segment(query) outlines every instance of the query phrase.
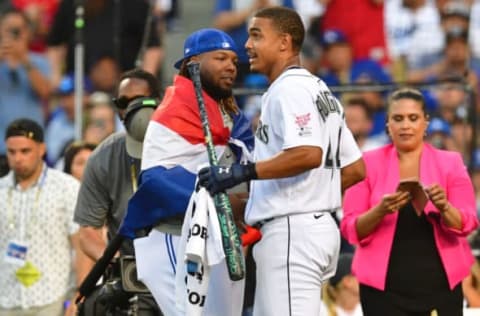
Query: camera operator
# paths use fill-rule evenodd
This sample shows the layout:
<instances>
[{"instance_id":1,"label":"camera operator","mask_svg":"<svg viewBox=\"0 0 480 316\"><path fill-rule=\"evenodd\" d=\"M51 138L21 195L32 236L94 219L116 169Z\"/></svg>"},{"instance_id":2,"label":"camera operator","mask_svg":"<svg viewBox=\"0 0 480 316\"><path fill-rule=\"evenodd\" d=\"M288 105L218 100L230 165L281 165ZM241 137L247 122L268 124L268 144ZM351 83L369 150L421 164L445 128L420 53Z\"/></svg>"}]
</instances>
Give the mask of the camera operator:
<instances>
[{"instance_id":1,"label":"camera operator","mask_svg":"<svg viewBox=\"0 0 480 316\"><path fill-rule=\"evenodd\" d=\"M106 245L102 228L107 225L109 240L115 235L126 211L128 200L136 189L136 179L140 170L140 163L143 137L151 115L156 107L160 94L158 81L154 76L144 70L134 69L123 74L119 83L117 97L114 102L119 114L125 125L127 131L113 134L107 138L97 147L88 160L76 205L74 220L80 225L80 239L81 247L87 255L96 261L103 255ZM138 295L138 316L151 315L159 315L160 311L150 294ZM120 256L133 255L133 246L130 242L125 241L120 250ZM150 97L149 102L142 102L142 97Z\"/></svg>"},{"instance_id":2,"label":"camera operator","mask_svg":"<svg viewBox=\"0 0 480 316\"><path fill-rule=\"evenodd\" d=\"M1 16L0 23L0 96L0 126L2 126L0 133L0 139L4 140L4 128L12 121L18 118L28 118L33 120L42 126L44 121L44 114L42 108L42 101L47 100L50 94L50 84L49 82L50 70L48 62L44 57L38 54L30 53L28 47L31 36L28 19L22 12L15 9L9 9ZM5 144L0 141L0 154L5 153Z\"/></svg>"}]
</instances>

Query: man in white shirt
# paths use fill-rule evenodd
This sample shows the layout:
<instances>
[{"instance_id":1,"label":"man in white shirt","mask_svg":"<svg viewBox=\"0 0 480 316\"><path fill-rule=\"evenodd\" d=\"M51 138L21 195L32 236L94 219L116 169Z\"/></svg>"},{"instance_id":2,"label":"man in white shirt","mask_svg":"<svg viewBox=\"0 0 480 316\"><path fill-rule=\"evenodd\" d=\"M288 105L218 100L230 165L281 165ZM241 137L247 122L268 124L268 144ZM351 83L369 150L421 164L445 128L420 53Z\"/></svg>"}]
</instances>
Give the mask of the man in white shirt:
<instances>
[{"instance_id":1,"label":"man in white shirt","mask_svg":"<svg viewBox=\"0 0 480 316\"><path fill-rule=\"evenodd\" d=\"M43 130L37 123L28 119L19 119L12 122L5 131L8 162L11 170L6 176L0 179L0 246L2 253L2 260L0 260L0 316L22 315L51 316L63 315L63 306L67 292L75 285L69 283L72 267L72 243L79 226L73 222L73 212L79 187L78 181L71 176L59 171L47 167L43 160L45 153L45 145L43 141Z\"/></svg>"}]
</instances>

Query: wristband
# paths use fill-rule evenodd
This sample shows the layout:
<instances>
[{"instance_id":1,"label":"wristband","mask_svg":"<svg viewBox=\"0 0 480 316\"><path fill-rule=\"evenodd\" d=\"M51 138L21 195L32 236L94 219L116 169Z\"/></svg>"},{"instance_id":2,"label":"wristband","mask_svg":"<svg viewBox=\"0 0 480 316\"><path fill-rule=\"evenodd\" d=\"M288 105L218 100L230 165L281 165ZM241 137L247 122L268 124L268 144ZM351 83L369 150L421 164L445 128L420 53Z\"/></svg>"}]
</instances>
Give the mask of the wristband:
<instances>
[{"instance_id":1,"label":"wristband","mask_svg":"<svg viewBox=\"0 0 480 316\"><path fill-rule=\"evenodd\" d=\"M254 163L248 163L245 167L246 172L247 180L253 180L258 179L258 176L256 170L256 164Z\"/></svg>"}]
</instances>

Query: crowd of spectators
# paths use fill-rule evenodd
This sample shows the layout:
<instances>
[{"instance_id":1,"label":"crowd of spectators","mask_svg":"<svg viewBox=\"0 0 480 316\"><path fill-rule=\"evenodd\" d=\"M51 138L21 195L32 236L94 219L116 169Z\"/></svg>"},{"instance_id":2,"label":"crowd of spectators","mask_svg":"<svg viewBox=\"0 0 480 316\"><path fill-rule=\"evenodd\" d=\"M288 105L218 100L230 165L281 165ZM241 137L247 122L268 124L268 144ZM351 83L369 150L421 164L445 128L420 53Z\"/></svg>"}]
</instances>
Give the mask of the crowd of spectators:
<instances>
[{"instance_id":1,"label":"crowd of spectators","mask_svg":"<svg viewBox=\"0 0 480 316\"><path fill-rule=\"evenodd\" d=\"M328 84L345 107L346 120L361 149L365 151L379 147L390 141L385 129L385 100L394 87L406 84L417 85L424 95L429 118L426 140L436 147L460 152L469 170L476 191L477 211L480 216L480 144L477 139L477 113L480 109L478 93L480 70L480 0L215 0L212 12L211 26L224 30L243 48L247 35L246 23L253 12L269 5L282 5L293 8L300 13L308 33L302 51L303 65ZM70 145L75 139L75 85L74 81L75 21L76 0L10 0L0 5L0 171L0 176L9 171L5 156L4 131L10 122L19 118L28 118L37 122L45 129L46 161L49 166L64 170L64 161L74 163ZM111 134L123 128L111 100L121 72L138 67L160 76L165 58L165 34L178 28L180 0L133 1L129 0L84 0L85 20L83 37L85 48L82 140L94 146ZM261 90L269 84L261 75L249 73L247 54L240 52L236 88L246 88L244 95L238 95L237 101L255 126L260 112L260 97L247 89ZM474 272L468 282L477 277ZM337 279L335 286L344 282ZM469 287L471 298L474 287Z\"/></svg>"}]
</instances>

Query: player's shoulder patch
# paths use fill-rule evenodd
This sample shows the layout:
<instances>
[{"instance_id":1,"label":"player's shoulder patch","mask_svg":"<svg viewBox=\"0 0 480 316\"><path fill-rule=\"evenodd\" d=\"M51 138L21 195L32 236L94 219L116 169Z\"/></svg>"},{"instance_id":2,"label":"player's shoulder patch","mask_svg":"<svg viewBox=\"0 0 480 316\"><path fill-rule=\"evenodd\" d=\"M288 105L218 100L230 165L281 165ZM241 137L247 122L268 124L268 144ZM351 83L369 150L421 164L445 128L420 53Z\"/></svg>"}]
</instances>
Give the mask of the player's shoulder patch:
<instances>
[{"instance_id":1,"label":"player's shoulder patch","mask_svg":"<svg viewBox=\"0 0 480 316\"><path fill-rule=\"evenodd\" d=\"M311 136L312 134L312 128L310 124L312 118L312 114L313 113L310 112L306 113L295 115L295 124L297 128L298 134L300 136Z\"/></svg>"}]
</instances>

